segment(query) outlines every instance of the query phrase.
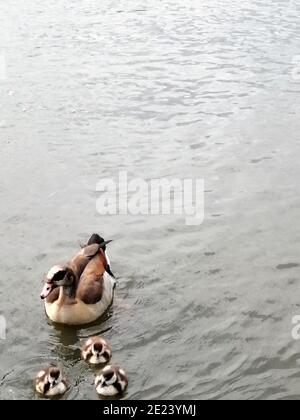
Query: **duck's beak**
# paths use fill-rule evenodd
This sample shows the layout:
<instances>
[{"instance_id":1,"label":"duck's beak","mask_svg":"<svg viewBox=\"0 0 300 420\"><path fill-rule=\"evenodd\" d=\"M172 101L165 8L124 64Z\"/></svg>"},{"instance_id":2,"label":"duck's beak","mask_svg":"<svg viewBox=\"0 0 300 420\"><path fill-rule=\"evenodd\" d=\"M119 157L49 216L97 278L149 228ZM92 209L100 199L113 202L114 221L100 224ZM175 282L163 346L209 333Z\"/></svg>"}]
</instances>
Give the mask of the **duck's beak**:
<instances>
[{"instance_id":1,"label":"duck's beak","mask_svg":"<svg viewBox=\"0 0 300 420\"><path fill-rule=\"evenodd\" d=\"M40 296L42 298L40 299L45 299L51 292L54 288L54 285L51 283L45 282L43 289Z\"/></svg>"}]
</instances>

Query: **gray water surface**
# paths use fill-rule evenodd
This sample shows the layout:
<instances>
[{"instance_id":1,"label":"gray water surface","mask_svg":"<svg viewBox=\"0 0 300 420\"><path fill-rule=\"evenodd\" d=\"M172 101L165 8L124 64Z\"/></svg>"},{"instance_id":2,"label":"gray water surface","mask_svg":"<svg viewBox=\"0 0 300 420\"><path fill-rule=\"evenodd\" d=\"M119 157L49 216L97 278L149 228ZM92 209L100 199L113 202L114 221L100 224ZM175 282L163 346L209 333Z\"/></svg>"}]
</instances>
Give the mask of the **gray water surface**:
<instances>
[{"instance_id":1,"label":"gray water surface","mask_svg":"<svg viewBox=\"0 0 300 420\"><path fill-rule=\"evenodd\" d=\"M11 0L0 4L0 51L2 66L0 85L0 196L1 266L0 312L7 320L6 340L0 340L0 399L36 398L32 384L33 376L46 361L62 362L71 386L64 399L97 399L92 383L94 373L80 359L78 348L85 337L99 332L111 342L115 360L128 370L130 383L125 399L228 399L298 398L300 394L300 342L292 338L292 317L300 313L299 268L300 225L299 108L300 78L300 4L295 1L263 0L166 0L97 1L93 0L35 0L29 1ZM54 263L72 255L93 231L115 240L109 248L112 266L118 278L115 303L101 321L85 328L57 327L47 320L39 297L42 277ZM205 222L200 226L187 226L181 216L100 216L96 210L96 183L103 178L114 178L124 169L133 178L203 178L205 182Z\"/></svg>"}]
</instances>

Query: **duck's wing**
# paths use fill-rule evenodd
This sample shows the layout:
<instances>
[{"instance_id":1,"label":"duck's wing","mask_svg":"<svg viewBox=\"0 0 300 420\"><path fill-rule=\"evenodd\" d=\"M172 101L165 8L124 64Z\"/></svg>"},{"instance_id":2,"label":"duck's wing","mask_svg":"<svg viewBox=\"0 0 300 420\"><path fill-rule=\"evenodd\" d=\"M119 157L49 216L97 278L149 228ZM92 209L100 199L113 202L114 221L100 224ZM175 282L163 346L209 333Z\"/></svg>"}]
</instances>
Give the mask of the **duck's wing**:
<instances>
[{"instance_id":1,"label":"duck's wing","mask_svg":"<svg viewBox=\"0 0 300 420\"><path fill-rule=\"evenodd\" d=\"M89 262L98 254L100 249L100 244L93 244L85 247L80 250L66 265L67 266L72 269L73 273L74 272L77 279L78 281L86 267Z\"/></svg>"},{"instance_id":2,"label":"duck's wing","mask_svg":"<svg viewBox=\"0 0 300 420\"><path fill-rule=\"evenodd\" d=\"M90 244L92 245L88 245L82 249L82 250L84 257L91 259L92 258L98 253L101 247L99 244Z\"/></svg>"},{"instance_id":3,"label":"duck's wing","mask_svg":"<svg viewBox=\"0 0 300 420\"><path fill-rule=\"evenodd\" d=\"M103 285L104 281L103 276L105 272L105 257L101 249L89 262L86 266L80 278L76 292L76 298L80 300L86 304L94 304L100 301L102 297L103 291Z\"/></svg>"}]
</instances>

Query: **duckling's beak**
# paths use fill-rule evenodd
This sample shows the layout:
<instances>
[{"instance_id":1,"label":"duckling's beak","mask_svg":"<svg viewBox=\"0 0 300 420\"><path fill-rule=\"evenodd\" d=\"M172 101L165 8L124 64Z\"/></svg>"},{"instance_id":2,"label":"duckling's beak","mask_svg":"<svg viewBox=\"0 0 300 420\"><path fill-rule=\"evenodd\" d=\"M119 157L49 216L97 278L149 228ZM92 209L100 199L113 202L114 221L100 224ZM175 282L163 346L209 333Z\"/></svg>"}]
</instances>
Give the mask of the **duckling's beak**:
<instances>
[{"instance_id":1,"label":"duckling's beak","mask_svg":"<svg viewBox=\"0 0 300 420\"><path fill-rule=\"evenodd\" d=\"M55 286L51 283L45 282L43 289L40 296L41 298L42 299L48 298L47 297L51 292L54 288Z\"/></svg>"}]
</instances>

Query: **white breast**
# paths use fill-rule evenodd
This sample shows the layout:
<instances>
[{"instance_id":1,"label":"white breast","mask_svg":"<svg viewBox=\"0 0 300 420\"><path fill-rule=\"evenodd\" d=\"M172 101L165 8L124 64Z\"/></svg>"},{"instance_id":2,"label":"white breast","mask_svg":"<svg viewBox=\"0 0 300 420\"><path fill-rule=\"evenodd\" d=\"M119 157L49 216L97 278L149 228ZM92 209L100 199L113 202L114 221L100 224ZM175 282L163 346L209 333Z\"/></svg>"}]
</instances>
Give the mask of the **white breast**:
<instances>
[{"instance_id":1,"label":"white breast","mask_svg":"<svg viewBox=\"0 0 300 420\"><path fill-rule=\"evenodd\" d=\"M48 391L46 395L48 396L52 396L61 395L65 393L67 389L67 387L65 383L64 382L60 382L60 383L53 388L52 388Z\"/></svg>"},{"instance_id":2,"label":"white breast","mask_svg":"<svg viewBox=\"0 0 300 420\"><path fill-rule=\"evenodd\" d=\"M100 385L100 386L97 387L96 390L99 395L106 396L115 396L118 392L114 386L112 385L106 386L104 387Z\"/></svg>"}]
</instances>

